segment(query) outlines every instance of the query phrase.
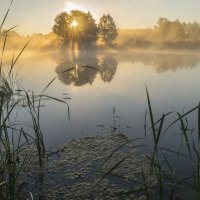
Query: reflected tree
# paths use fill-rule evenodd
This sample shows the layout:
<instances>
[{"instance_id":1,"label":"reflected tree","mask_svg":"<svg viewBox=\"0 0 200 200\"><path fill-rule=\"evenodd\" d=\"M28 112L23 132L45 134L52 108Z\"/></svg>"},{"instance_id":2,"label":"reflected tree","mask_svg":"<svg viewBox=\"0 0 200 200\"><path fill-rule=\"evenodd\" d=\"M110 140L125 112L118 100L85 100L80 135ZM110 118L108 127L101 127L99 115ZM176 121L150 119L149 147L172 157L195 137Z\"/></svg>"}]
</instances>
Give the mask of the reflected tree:
<instances>
[{"instance_id":1,"label":"reflected tree","mask_svg":"<svg viewBox=\"0 0 200 200\"><path fill-rule=\"evenodd\" d=\"M89 83L91 85L95 79L98 72L98 59L93 55L85 53L81 53L76 57L72 56L73 59L70 59L71 56L64 57L67 59L62 59L62 60L58 66L56 68L56 73L57 73L60 80L62 82L67 85L71 85L72 84L75 86L81 86ZM74 67L74 69L69 71L65 71L73 67Z\"/></svg>"},{"instance_id":2,"label":"reflected tree","mask_svg":"<svg viewBox=\"0 0 200 200\"><path fill-rule=\"evenodd\" d=\"M174 72L178 70L179 69L191 69L197 66L198 62L199 62L199 58L194 56L182 55L160 55L155 58L154 59L152 65L155 66L157 73L163 73L170 70L174 71Z\"/></svg>"},{"instance_id":3,"label":"reflected tree","mask_svg":"<svg viewBox=\"0 0 200 200\"><path fill-rule=\"evenodd\" d=\"M107 56L106 56L102 58L99 64L99 72L101 79L105 82L110 82L113 78L116 72L118 63L116 61L114 58Z\"/></svg>"},{"instance_id":4,"label":"reflected tree","mask_svg":"<svg viewBox=\"0 0 200 200\"><path fill-rule=\"evenodd\" d=\"M104 56L100 59L97 59L97 58L96 54L89 52L84 52L84 51L75 56L69 52L68 52L61 56L60 62L56 68L56 72L61 82L67 85L82 86L86 84L92 84L99 73L101 79L105 82L111 82L115 74L117 69L117 65L118 65L115 59L107 55L108 56ZM72 68L74 69L70 70L68 70Z\"/></svg>"},{"instance_id":5,"label":"reflected tree","mask_svg":"<svg viewBox=\"0 0 200 200\"><path fill-rule=\"evenodd\" d=\"M118 62L123 63L128 61L134 64L138 62L142 63L146 66L151 66L155 68L158 73L163 73L170 70L175 71L181 69L192 69L199 66L200 60L200 58L198 54L177 54L169 53L170 54L163 53L165 54L159 53L145 53L140 52L130 53L121 53L120 51L120 53L116 55Z\"/></svg>"}]
</instances>

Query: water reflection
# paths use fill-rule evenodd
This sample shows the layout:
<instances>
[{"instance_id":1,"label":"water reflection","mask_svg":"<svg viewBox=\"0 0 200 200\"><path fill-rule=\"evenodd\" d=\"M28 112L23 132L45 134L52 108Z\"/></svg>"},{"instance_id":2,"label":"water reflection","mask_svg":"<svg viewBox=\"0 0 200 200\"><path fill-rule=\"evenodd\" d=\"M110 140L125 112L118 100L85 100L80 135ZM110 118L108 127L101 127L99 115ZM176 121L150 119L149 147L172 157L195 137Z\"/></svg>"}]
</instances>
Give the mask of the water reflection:
<instances>
[{"instance_id":1,"label":"water reflection","mask_svg":"<svg viewBox=\"0 0 200 200\"><path fill-rule=\"evenodd\" d=\"M118 63L117 62L113 57L109 56L105 56L100 60L99 65L99 72L101 79L105 82L110 82L113 78L116 72Z\"/></svg>"},{"instance_id":2,"label":"water reflection","mask_svg":"<svg viewBox=\"0 0 200 200\"><path fill-rule=\"evenodd\" d=\"M188 56L166 55L164 56L159 56L161 57L157 58L157 62L154 61L153 66L157 67L156 68L156 71L159 73L165 72L169 70L176 71L178 69L190 68L191 69L197 66L197 65L200 61L200 58L195 56Z\"/></svg>"},{"instance_id":3,"label":"water reflection","mask_svg":"<svg viewBox=\"0 0 200 200\"><path fill-rule=\"evenodd\" d=\"M130 62L133 64L137 63L135 62L140 62L147 66L151 66L155 68L157 73L162 73L170 70L175 71L179 69L191 69L196 67L200 62L200 58L199 54L195 53L187 54L159 53L155 53L149 52L151 53L140 52L136 52L138 53L122 53L117 55L118 60L117 58L118 63L123 62Z\"/></svg>"},{"instance_id":4,"label":"water reflection","mask_svg":"<svg viewBox=\"0 0 200 200\"><path fill-rule=\"evenodd\" d=\"M91 53L85 52L79 52L76 54L71 55L70 53L61 56L59 63L56 68L56 72L61 82L67 85L81 86L89 83L90 85L94 82L95 78L99 75L101 79L105 82L109 82L113 79L116 72L118 63L117 62L113 57L108 55L104 55L97 57L96 53L95 52ZM65 71L73 67L74 67L74 69L69 71Z\"/></svg>"},{"instance_id":5,"label":"water reflection","mask_svg":"<svg viewBox=\"0 0 200 200\"><path fill-rule=\"evenodd\" d=\"M170 70L175 71L179 69L192 69L196 67L200 61L200 57L197 53L193 54L173 54L169 53L135 52L124 52L118 53L104 52L102 56L102 52L98 53L97 51L84 51L74 53L76 54L66 53L59 57L59 63L56 68L56 72L60 80L65 84L70 85L81 86L89 83L91 85L94 81L97 76L99 76L103 82L111 82L116 74L118 63L130 62L134 65L136 62L140 62L147 66L151 66L154 67L157 73L163 73ZM61 73L64 71L71 68L71 67L75 67L75 69L65 73ZM95 68L95 69L88 68L82 66L89 66Z\"/></svg>"},{"instance_id":6,"label":"water reflection","mask_svg":"<svg viewBox=\"0 0 200 200\"><path fill-rule=\"evenodd\" d=\"M44 128L47 143L52 146L62 144L64 140L79 137L83 137L92 133L98 132L96 124L102 124L108 128L112 121L107 118L115 104L117 109L124 118L120 121L120 127L125 127L129 125L133 128L129 130L123 129L129 134L136 134L141 132L141 121L144 117L146 105L145 83L148 86L152 101L157 106L154 106L157 114L156 118L159 118L162 113L166 113L172 110L182 112L183 109L188 110L199 102L200 97L199 90L200 80L198 76L200 68L200 57L198 54L178 55L148 52L129 52L103 51L97 50L88 52L84 51L73 55L66 51L65 53L51 52L47 52L43 56L35 54L25 54L20 71L20 76L23 80L23 86L38 94L55 75L55 67L60 81L55 81L48 90L49 95L66 100L68 99L68 95L64 96L60 94L68 92L73 99L70 103L71 118L71 122L66 131L66 121L67 113L62 104L55 104L51 101L45 102L45 106L42 110L44 117L41 124ZM70 87L66 88L64 84L80 86L84 85L87 87L78 88ZM61 73L72 67L77 67L72 71ZM7 65L9 70L10 62L3 63ZM84 67L80 66L91 66L97 69ZM26 106L26 102L23 102L22 108ZM22 116L21 121L26 118ZM172 72L177 70L177 73Z\"/></svg>"}]
</instances>

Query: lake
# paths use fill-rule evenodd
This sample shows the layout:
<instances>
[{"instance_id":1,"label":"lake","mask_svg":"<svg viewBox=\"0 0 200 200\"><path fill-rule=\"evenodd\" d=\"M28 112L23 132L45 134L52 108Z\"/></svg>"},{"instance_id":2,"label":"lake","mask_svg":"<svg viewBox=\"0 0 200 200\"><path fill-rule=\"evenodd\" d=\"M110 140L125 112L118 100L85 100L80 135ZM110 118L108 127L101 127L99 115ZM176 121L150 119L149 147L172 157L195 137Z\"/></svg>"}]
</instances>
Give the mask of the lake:
<instances>
[{"instance_id":1,"label":"lake","mask_svg":"<svg viewBox=\"0 0 200 200\"><path fill-rule=\"evenodd\" d=\"M68 117L68 111L67 106L62 103L52 101L43 101L41 110L41 125L45 139L45 142L48 148L56 148L73 138L79 138L90 135L114 131L126 134L131 137L144 137L145 112L148 107L145 86L145 84L148 88L154 113L156 119L160 118L162 114L172 111L183 113L197 105L200 100L200 55L196 52L191 53L161 52L130 52L126 51L118 52L91 51L76 52L72 55L67 52L36 52L38 53L27 52L22 55L15 70L18 71L18 78L22 86L27 89L33 90L35 94L40 94L47 84L57 75L57 79L50 85L45 94L61 99L67 102L70 108L70 123ZM194 113L189 119L191 129L197 126L197 120ZM177 145L173 138L166 136L163 143ZM5 63L9 66L12 54L8 54ZM26 114L20 114L19 120L26 121ZM169 120L173 121L177 116L175 112ZM113 120L113 108L117 117ZM65 71L73 67L72 71ZM112 129L115 125L116 130Z\"/></svg>"}]
</instances>

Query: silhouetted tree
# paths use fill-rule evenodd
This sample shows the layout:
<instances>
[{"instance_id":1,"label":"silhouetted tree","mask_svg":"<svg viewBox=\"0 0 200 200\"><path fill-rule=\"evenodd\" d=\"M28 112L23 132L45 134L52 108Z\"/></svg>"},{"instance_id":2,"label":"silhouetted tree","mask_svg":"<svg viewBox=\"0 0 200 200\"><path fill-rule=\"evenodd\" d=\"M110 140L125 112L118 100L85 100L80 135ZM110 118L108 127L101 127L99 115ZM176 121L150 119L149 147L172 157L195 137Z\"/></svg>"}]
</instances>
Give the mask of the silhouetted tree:
<instances>
[{"instance_id":1,"label":"silhouetted tree","mask_svg":"<svg viewBox=\"0 0 200 200\"><path fill-rule=\"evenodd\" d=\"M157 35L157 39L161 39L162 41L175 42L179 42L184 40L185 38L185 28L184 24L182 24L179 20L171 21L166 18L159 18L159 19L156 26L154 27Z\"/></svg>"},{"instance_id":2,"label":"silhouetted tree","mask_svg":"<svg viewBox=\"0 0 200 200\"><path fill-rule=\"evenodd\" d=\"M199 23L195 22L191 23L187 23L189 24L184 23L185 32L187 36L187 41L194 42L196 42L200 40L200 27Z\"/></svg>"},{"instance_id":3,"label":"silhouetted tree","mask_svg":"<svg viewBox=\"0 0 200 200\"><path fill-rule=\"evenodd\" d=\"M67 12L63 12L57 15L55 19L55 23L53 27L53 31L61 40L66 42L67 43L68 43L73 40L73 42L77 42L80 46L83 45L87 45L93 43L95 43L98 38L98 29L94 19L91 14L90 12L86 13L78 10L73 10L69 15ZM76 26L72 26L74 21L76 22Z\"/></svg>"},{"instance_id":4,"label":"silhouetted tree","mask_svg":"<svg viewBox=\"0 0 200 200\"><path fill-rule=\"evenodd\" d=\"M116 26L114 21L112 17L108 14L106 15L104 14L100 19L99 26L98 24L99 32L99 36L102 40L104 42L107 44L112 44L113 41L117 38L118 34Z\"/></svg>"},{"instance_id":5,"label":"silhouetted tree","mask_svg":"<svg viewBox=\"0 0 200 200\"><path fill-rule=\"evenodd\" d=\"M63 13L58 14L55 19L55 23L52 29L55 34L62 40L68 41L70 38L71 37L70 34L71 29L70 28L72 21L72 19L70 15L66 12L61 12Z\"/></svg>"}]
</instances>

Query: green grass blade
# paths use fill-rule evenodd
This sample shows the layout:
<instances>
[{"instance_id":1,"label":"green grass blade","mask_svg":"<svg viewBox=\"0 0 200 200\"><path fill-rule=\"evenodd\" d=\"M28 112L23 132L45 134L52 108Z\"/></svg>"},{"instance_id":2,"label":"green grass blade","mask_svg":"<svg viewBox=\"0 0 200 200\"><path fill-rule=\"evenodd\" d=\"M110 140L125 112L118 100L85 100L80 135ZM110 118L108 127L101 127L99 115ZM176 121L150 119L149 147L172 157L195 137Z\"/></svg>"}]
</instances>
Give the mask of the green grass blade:
<instances>
[{"instance_id":1,"label":"green grass blade","mask_svg":"<svg viewBox=\"0 0 200 200\"><path fill-rule=\"evenodd\" d=\"M145 138L147 137L147 110L145 110L145 115L144 122L145 120L144 124Z\"/></svg>"},{"instance_id":2,"label":"green grass blade","mask_svg":"<svg viewBox=\"0 0 200 200\"><path fill-rule=\"evenodd\" d=\"M156 144L156 129L155 128L153 114L151 104L149 95L148 90L146 85L146 92L148 103L149 112L150 116L151 123L153 134L154 143Z\"/></svg>"},{"instance_id":3,"label":"green grass blade","mask_svg":"<svg viewBox=\"0 0 200 200\"><path fill-rule=\"evenodd\" d=\"M198 113L198 147L200 144L200 104L199 102Z\"/></svg>"},{"instance_id":4,"label":"green grass blade","mask_svg":"<svg viewBox=\"0 0 200 200\"><path fill-rule=\"evenodd\" d=\"M156 137L155 149L156 148L157 150L157 146L159 142L160 137L162 130L163 125L165 117L165 115L163 114L161 119L160 124L158 131L158 133Z\"/></svg>"},{"instance_id":5,"label":"green grass blade","mask_svg":"<svg viewBox=\"0 0 200 200\"><path fill-rule=\"evenodd\" d=\"M189 140L187 134L187 130L183 121L183 120L182 116L178 113L179 118L181 122L181 126L184 136L186 143L189 153L190 157L192 157L190 146Z\"/></svg>"}]
</instances>

